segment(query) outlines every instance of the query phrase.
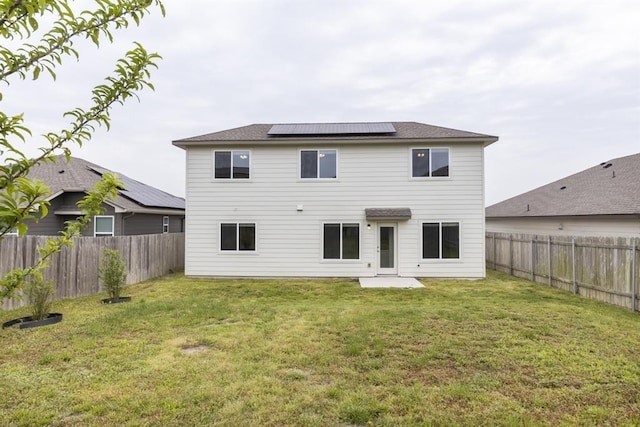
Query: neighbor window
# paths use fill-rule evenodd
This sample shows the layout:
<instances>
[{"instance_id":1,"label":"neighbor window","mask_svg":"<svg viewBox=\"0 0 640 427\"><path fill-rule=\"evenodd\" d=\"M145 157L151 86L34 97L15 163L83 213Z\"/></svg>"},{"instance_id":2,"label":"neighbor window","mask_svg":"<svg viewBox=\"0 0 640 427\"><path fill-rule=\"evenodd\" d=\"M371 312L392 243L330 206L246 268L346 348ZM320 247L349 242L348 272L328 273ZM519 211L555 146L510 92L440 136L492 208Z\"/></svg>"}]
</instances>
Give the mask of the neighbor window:
<instances>
[{"instance_id":1,"label":"neighbor window","mask_svg":"<svg viewBox=\"0 0 640 427\"><path fill-rule=\"evenodd\" d=\"M457 222L432 222L432 223L422 223L422 259L460 259L460 224Z\"/></svg>"},{"instance_id":2,"label":"neighbor window","mask_svg":"<svg viewBox=\"0 0 640 427\"><path fill-rule=\"evenodd\" d=\"M163 217L162 232L164 233L168 233L169 231L169 216L165 216Z\"/></svg>"},{"instance_id":3,"label":"neighbor window","mask_svg":"<svg viewBox=\"0 0 640 427\"><path fill-rule=\"evenodd\" d=\"M214 175L215 179L250 179L250 152L247 150L235 150L233 151L214 151Z\"/></svg>"},{"instance_id":4,"label":"neighbor window","mask_svg":"<svg viewBox=\"0 0 640 427\"><path fill-rule=\"evenodd\" d=\"M425 177L449 177L449 148L416 148L412 150L412 177L416 178Z\"/></svg>"},{"instance_id":5,"label":"neighbor window","mask_svg":"<svg viewBox=\"0 0 640 427\"><path fill-rule=\"evenodd\" d=\"M94 236L114 236L114 216L94 216Z\"/></svg>"},{"instance_id":6,"label":"neighbor window","mask_svg":"<svg viewBox=\"0 0 640 427\"><path fill-rule=\"evenodd\" d=\"M300 158L300 177L304 179L333 179L337 178L337 150L302 150Z\"/></svg>"},{"instance_id":7,"label":"neighbor window","mask_svg":"<svg viewBox=\"0 0 640 427\"><path fill-rule=\"evenodd\" d=\"M323 259L359 259L360 249L360 225L356 223L326 223L323 227Z\"/></svg>"},{"instance_id":8,"label":"neighbor window","mask_svg":"<svg viewBox=\"0 0 640 427\"><path fill-rule=\"evenodd\" d=\"M222 223L220 226L220 247L221 251L256 251L256 225L253 223Z\"/></svg>"}]
</instances>

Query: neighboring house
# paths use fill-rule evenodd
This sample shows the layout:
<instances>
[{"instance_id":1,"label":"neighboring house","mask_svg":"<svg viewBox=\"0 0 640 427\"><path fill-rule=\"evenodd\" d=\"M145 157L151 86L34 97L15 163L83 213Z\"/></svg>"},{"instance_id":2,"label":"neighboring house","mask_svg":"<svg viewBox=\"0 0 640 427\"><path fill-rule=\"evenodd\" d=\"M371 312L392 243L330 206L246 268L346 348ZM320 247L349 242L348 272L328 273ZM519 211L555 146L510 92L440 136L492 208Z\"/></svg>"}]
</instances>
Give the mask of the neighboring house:
<instances>
[{"instance_id":1,"label":"neighboring house","mask_svg":"<svg viewBox=\"0 0 640 427\"><path fill-rule=\"evenodd\" d=\"M95 217L82 233L86 236L108 236L184 232L185 200L134 180L116 172L125 187L120 189L115 201L105 203L105 213ZM27 235L55 235L64 228L64 223L80 215L80 211L76 204L101 178L102 174L111 171L79 158L71 158L68 163L64 156L56 156L56 162L43 162L31 168L28 177L40 179L49 186L51 194L47 199L50 203L48 216L36 223L29 222Z\"/></svg>"},{"instance_id":2,"label":"neighboring house","mask_svg":"<svg viewBox=\"0 0 640 427\"><path fill-rule=\"evenodd\" d=\"M479 278L485 276L483 148L499 139L493 136L410 122L389 123L256 124L176 141L172 143L186 150L187 225L186 230L186 275L191 276L251 276L366 277L382 275Z\"/></svg>"},{"instance_id":3,"label":"neighboring house","mask_svg":"<svg viewBox=\"0 0 640 427\"><path fill-rule=\"evenodd\" d=\"M486 208L487 231L495 232L549 235L607 236L640 237L640 153L607 161L578 173L493 205Z\"/></svg>"}]
</instances>

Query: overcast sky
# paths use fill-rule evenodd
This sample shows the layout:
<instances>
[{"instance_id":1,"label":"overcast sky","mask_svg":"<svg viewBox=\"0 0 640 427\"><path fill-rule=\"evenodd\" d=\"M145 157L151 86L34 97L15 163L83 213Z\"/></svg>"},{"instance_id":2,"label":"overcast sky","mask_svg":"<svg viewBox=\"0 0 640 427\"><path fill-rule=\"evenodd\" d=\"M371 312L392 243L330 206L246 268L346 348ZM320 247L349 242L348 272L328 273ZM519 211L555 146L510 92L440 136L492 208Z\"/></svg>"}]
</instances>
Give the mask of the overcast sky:
<instances>
[{"instance_id":1,"label":"overcast sky","mask_svg":"<svg viewBox=\"0 0 640 427\"><path fill-rule=\"evenodd\" d=\"M117 33L118 43L99 48L79 43L80 62L70 59L58 71L58 80L18 81L0 89L5 94L0 109L7 114L25 113L26 124L38 134L64 127L63 112L78 106L89 106L90 89L111 72L117 59L137 41L164 56L152 78L157 90L141 92L141 103L134 100L113 110L112 131L98 131L93 140L72 154L178 196L184 196L185 154L170 141L254 123L380 121L412 121L499 136L500 140L485 150L486 198L487 206L595 165L606 160L640 152L640 0L484 0L480 2L449 0L265 0L166 0L167 15L164 19L155 10L139 27ZM27 152L42 143L35 137L26 148Z\"/></svg>"}]
</instances>

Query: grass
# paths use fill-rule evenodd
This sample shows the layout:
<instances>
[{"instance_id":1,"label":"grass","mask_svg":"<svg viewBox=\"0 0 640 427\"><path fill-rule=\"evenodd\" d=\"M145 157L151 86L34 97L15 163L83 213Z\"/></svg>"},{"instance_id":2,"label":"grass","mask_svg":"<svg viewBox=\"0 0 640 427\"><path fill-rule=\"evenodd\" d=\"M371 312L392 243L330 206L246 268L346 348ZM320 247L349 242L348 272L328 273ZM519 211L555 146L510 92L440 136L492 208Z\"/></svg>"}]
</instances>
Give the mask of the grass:
<instances>
[{"instance_id":1,"label":"grass","mask_svg":"<svg viewBox=\"0 0 640 427\"><path fill-rule=\"evenodd\" d=\"M300 425L305 426L396 425L640 425L640 316L620 308L580 298L498 273L490 273L486 281L424 280L425 289L408 290L362 289L352 280L196 280L174 275L128 287L131 303L102 306L98 296L56 302L53 310L64 313L64 321L56 325L26 330L12 328L0 331L0 424L11 426L69 426ZM26 309L0 313L1 322L26 314Z\"/></svg>"}]
</instances>

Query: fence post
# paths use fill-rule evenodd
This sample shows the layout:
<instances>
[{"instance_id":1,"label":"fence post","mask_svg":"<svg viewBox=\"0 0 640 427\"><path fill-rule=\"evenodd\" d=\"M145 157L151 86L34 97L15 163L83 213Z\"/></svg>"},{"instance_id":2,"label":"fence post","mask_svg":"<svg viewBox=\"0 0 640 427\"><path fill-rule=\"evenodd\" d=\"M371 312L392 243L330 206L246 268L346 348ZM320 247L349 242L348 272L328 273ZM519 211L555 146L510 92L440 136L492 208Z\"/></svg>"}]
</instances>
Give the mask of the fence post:
<instances>
[{"instance_id":1,"label":"fence post","mask_svg":"<svg viewBox=\"0 0 640 427\"><path fill-rule=\"evenodd\" d=\"M513 275L513 235L509 233L509 273L512 277Z\"/></svg>"},{"instance_id":2,"label":"fence post","mask_svg":"<svg viewBox=\"0 0 640 427\"><path fill-rule=\"evenodd\" d=\"M573 294L577 294L578 290L577 286L576 273L576 260L575 251L576 247L575 242L575 238L572 238L572 266L573 286Z\"/></svg>"},{"instance_id":3,"label":"fence post","mask_svg":"<svg viewBox=\"0 0 640 427\"><path fill-rule=\"evenodd\" d=\"M493 236L493 269L497 271L497 261L496 242L496 233L494 233Z\"/></svg>"},{"instance_id":4,"label":"fence post","mask_svg":"<svg viewBox=\"0 0 640 427\"><path fill-rule=\"evenodd\" d=\"M535 284L535 236L533 236L531 242L531 272L532 280Z\"/></svg>"},{"instance_id":5,"label":"fence post","mask_svg":"<svg viewBox=\"0 0 640 427\"><path fill-rule=\"evenodd\" d=\"M552 287L552 269L551 262L552 264L551 247L551 236L548 236L547 246L548 254L548 285Z\"/></svg>"},{"instance_id":6,"label":"fence post","mask_svg":"<svg viewBox=\"0 0 640 427\"><path fill-rule=\"evenodd\" d=\"M638 292L636 280L637 280L636 275L636 240L632 238L632 272L631 287L632 299L631 297L632 311L635 312L636 308L637 294Z\"/></svg>"}]
</instances>

